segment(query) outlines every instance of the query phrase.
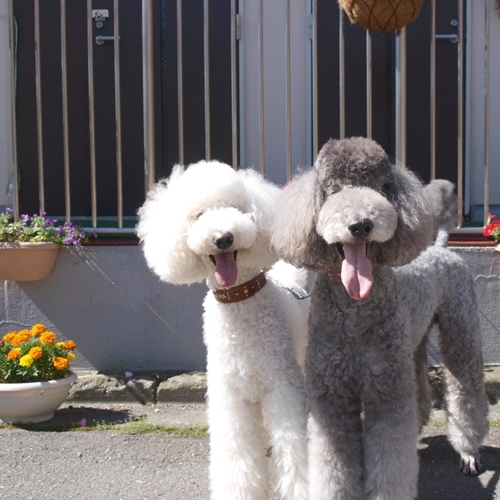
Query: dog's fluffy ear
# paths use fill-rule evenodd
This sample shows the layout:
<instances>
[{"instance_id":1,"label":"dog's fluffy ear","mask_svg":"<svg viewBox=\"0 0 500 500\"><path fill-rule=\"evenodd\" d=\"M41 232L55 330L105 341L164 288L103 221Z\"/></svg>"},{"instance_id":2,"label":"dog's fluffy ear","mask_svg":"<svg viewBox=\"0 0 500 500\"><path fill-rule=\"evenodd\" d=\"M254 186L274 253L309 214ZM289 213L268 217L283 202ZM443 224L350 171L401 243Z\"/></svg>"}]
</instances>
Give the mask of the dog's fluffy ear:
<instances>
[{"instance_id":1,"label":"dog's fluffy ear","mask_svg":"<svg viewBox=\"0 0 500 500\"><path fill-rule=\"evenodd\" d=\"M259 232L258 241L254 246L253 251L259 254L254 256L259 259L259 264L263 267L270 267L276 262L277 258L275 254L270 247L270 222L274 207L281 191L279 187L271 182L263 178L261 174L251 168L239 170L237 174L243 181L246 192L250 198L252 203L251 212Z\"/></svg>"},{"instance_id":2,"label":"dog's fluffy ear","mask_svg":"<svg viewBox=\"0 0 500 500\"><path fill-rule=\"evenodd\" d=\"M187 284L202 281L206 278L206 272L200 260L187 248L186 214L183 213L184 182L182 182L185 171L181 165L175 165L168 179L158 182L150 191L144 204L138 211L139 222L136 228L148 266L154 272L164 281L175 284Z\"/></svg>"},{"instance_id":3,"label":"dog's fluffy ear","mask_svg":"<svg viewBox=\"0 0 500 500\"><path fill-rule=\"evenodd\" d=\"M319 185L318 174L316 168L312 168L296 177L284 187L274 211L270 226L271 238L271 246L278 256L298 267L316 268L327 252L327 243L316 233L316 224L322 201L321 196L322 191Z\"/></svg>"},{"instance_id":4,"label":"dog's fluffy ear","mask_svg":"<svg viewBox=\"0 0 500 500\"><path fill-rule=\"evenodd\" d=\"M398 226L392 239L382 244L376 244L374 249L376 262L383 265L400 266L408 263L418 256L432 241L433 226L432 209L425 195L422 183L410 170L395 165L392 172L393 182L388 183L383 187L384 193L397 210L398 214Z\"/></svg>"}]
</instances>

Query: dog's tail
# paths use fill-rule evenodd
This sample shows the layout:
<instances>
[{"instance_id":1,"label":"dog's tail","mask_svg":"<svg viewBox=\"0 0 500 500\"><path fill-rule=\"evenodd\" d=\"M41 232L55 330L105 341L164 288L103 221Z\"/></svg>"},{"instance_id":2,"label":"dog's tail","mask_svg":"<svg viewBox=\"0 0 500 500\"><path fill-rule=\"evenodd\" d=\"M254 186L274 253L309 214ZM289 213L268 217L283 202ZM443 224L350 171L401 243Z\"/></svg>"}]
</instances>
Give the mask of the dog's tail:
<instances>
[{"instance_id":1,"label":"dog's tail","mask_svg":"<svg viewBox=\"0 0 500 500\"><path fill-rule=\"evenodd\" d=\"M456 224L457 202L457 198L455 192L455 187L453 183L447 180L439 179L432 181L424 187L424 192L432 210L433 220L433 234L435 246L446 247L449 239L449 234L452 224Z\"/></svg>"}]
</instances>

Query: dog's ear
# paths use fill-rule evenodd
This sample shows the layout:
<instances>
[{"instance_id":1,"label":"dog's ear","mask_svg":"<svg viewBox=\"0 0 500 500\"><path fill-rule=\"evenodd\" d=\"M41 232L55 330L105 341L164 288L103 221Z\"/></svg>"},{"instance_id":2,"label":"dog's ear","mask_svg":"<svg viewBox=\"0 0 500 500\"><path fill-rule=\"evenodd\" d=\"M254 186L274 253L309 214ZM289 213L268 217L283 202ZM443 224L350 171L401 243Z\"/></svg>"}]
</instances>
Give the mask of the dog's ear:
<instances>
[{"instance_id":1,"label":"dog's ear","mask_svg":"<svg viewBox=\"0 0 500 500\"><path fill-rule=\"evenodd\" d=\"M423 186L419 179L408 169L394 165L392 173L392 180L383 186L383 192L396 209L398 213L398 222L396 232L391 240L374 246L375 258L376 262L383 265L399 266L409 263L421 253L432 241L433 227L432 209L424 193Z\"/></svg>"},{"instance_id":2,"label":"dog's ear","mask_svg":"<svg viewBox=\"0 0 500 500\"><path fill-rule=\"evenodd\" d=\"M318 174L316 168L312 168L293 179L283 189L273 214L270 226L271 246L278 256L298 267L306 267L313 269L320 263L320 259L324 259L327 251L327 243L316 233L316 224L322 201L322 191L319 185Z\"/></svg>"},{"instance_id":3,"label":"dog's ear","mask_svg":"<svg viewBox=\"0 0 500 500\"><path fill-rule=\"evenodd\" d=\"M173 169L170 177L157 183L150 191L144 204L138 211L138 223L136 229L142 245L142 249L149 268L164 281L175 284L188 284L203 281L206 277L206 272L201 262L194 253L188 249L187 242L186 217L183 201L185 185L182 181L185 171L182 166L176 165Z\"/></svg>"},{"instance_id":4,"label":"dog's ear","mask_svg":"<svg viewBox=\"0 0 500 500\"><path fill-rule=\"evenodd\" d=\"M263 267L271 267L277 260L276 256L270 247L270 239L269 226L272 212L281 191L279 187L263 177L260 173L251 168L243 169L237 171L237 175L242 179L245 186L245 190L251 201L250 213L252 214L255 224L258 229L257 241L253 246L252 253L259 265Z\"/></svg>"}]
</instances>

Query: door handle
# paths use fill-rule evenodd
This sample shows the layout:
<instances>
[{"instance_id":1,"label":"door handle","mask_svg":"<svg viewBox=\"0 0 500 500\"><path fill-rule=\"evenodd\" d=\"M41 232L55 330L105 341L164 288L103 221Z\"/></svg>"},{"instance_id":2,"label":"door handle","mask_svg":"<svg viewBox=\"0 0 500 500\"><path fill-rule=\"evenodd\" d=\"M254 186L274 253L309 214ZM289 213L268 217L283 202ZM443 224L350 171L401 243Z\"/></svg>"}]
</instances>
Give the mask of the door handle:
<instances>
[{"instance_id":1,"label":"door handle","mask_svg":"<svg viewBox=\"0 0 500 500\"><path fill-rule=\"evenodd\" d=\"M456 34L439 34L435 35L435 38L439 40L449 40L450 43L457 43L458 41L458 35Z\"/></svg>"},{"instance_id":2,"label":"door handle","mask_svg":"<svg viewBox=\"0 0 500 500\"><path fill-rule=\"evenodd\" d=\"M114 41L116 37L112 36L108 36L98 35L95 38L95 40L98 45L102 45L107 41Z\"/></svg>"}]
</instances>

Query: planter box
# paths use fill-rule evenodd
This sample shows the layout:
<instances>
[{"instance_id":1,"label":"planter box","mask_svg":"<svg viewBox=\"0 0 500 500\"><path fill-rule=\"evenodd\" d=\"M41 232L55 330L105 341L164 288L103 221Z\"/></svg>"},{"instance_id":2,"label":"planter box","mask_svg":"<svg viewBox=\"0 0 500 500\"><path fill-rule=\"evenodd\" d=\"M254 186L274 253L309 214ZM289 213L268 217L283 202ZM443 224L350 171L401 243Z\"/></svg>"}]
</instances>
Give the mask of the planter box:
<instances>
[{"instance_id":1,"label":"planter box","mask_svg":"<svg viewBox=\"0 0 500 500\"><path fill-rule=\"evenodd\" d=\"M0 244L0 280L27 281L41 280L50 274L56 260L60 246L54 243L42 242L4 242Z\"/></svg>"}]
</instances>

